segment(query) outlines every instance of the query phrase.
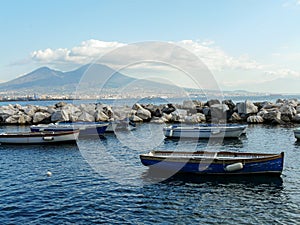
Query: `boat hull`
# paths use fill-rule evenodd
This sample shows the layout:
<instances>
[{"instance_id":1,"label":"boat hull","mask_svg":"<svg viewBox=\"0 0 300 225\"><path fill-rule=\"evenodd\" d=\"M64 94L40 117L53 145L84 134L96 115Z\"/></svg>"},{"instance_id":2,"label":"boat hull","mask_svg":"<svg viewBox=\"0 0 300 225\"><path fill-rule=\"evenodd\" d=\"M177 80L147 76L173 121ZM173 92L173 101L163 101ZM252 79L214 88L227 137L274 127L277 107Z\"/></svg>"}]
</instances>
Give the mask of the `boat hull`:
<instances>
[{"instance_id":1,"label":"boat hull","mask_svg":"<svg viewBox=\"0 0 300 225\"><path fill-rule=\"evenodd\" d=\"M300 139L300 129L295 129L294 131L294 135L297 140L299 141Z\"/></svg>"},{"instance_id":2,"label":"boat hull","mask_svg":"<svg viewBox=\"0 0 300 225\"><path fill-rule=\"evenodd\" d=\"M66 131L62 132L47 132L25 133L8 133L0 134L0 143L3 144L43 144L60 143L64 142L65 143L74 142L78 139L79 131Z\"/></svg>"},{"instance_id":3,"label":"boat hull","mask_svg":"<svg viewBox=\"0 0 300 225\"><path fill-rule=\"evenodd\" d=\"M163 132L166 137L169 138L191 138L195 139L208 138L236 138L240 137L244 132L245 134L245 126L230 126L226 127L216 126L193 126L187 127L181 126L183 127L175 126L171 126L163 128Z\"/></svg>"},{"instance_id":4,"label":"boat hull","mask_svg":"<svg viewBox=\"0 0 300 225\"><path fill-rule=\"evenodd\" d=\"M105 132L109 133L113 133L117 130L118 131L131 131L135 129L136 127L135 123L134 123L130 121L124 120L120 120L122 121L114 121L110 122Z\"/></svg>"},{"instance_id":5,"label":"boat hull","mask_svg":"<svg viewBox=\"0 0 300 225\"><path fill-rule=\"evenodd\" d=\"M45 131L49 132L66 131L70 131L77 130L77 128L80 132L80 135L103 135L106 130L108 126L108 123L96 123L90 122L92 123L86 122L76 122L72 123L63 122L59 123L46 125L34 125L30 127L31 131L34 132L38 132Z\"/></svg>"},{"instance_id":6,"label":"boat hull","mask_svg":"<svg viewBox=\"0 0 300 225\"><path fill-rule=\"evenodd\" d=\"M284 153L283 152L280 154L273 154L262 156L256 154L252 157L248 154L244 156L239 154L240 156L221 157L217 156L213 158L205 156L203 152L204 156L194 155L187 156L177 155L162 155L154 153L144 154L140 155L140 158L143 165L148 166L154 169L165 170L177 172L193 173L197 174L210 175L253 175L257 174L272 175L278 176L282 174L283 166Z\"/></svg>"}]
</instances>

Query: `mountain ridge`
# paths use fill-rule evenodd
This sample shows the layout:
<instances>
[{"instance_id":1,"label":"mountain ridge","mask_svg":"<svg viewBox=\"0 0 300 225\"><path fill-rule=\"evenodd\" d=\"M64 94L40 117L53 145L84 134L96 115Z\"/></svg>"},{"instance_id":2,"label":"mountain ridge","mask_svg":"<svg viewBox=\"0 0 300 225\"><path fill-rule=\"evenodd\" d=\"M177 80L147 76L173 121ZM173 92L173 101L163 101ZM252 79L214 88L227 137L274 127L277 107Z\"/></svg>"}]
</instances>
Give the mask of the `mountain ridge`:
<instances>
[{"instance_id":1,"label":"mountain ridge","mask_svg":"<svg viewBox=\"0 0 300 225\"><path fill-rule=\"evenodd\" d=\"M125 87L137 81L137 79L127 76L103 64L86 64L70 71L63 72L61 71L52 69L44 66L32 71L22 76L0 84L0 92L5 93L5 92L10 93L12 92L22 94L30 94L34 93L45 94L74 94L75 92L82 91L88 93L97 92L104 89L116 89ZM173 85L163 84L153 81L143 81L139 80L138 84L140 92L142 92L144 87L152 89L169 89Z\"/></svg>"}]
</instances>

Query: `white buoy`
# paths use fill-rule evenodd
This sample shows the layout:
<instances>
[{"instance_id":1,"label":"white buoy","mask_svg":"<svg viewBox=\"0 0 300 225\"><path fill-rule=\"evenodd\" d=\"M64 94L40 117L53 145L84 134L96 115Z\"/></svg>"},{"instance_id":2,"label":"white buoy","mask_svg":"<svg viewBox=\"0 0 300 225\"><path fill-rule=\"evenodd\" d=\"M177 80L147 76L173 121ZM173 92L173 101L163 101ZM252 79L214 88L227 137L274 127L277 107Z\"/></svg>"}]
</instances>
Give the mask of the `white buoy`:
<instances>
[{"instance_id":1,"label":"white buoy","mask_svg":"<svg viewBox=\"0 0 300 225\"><path fill-rule=\"evenodd\" d=\"M48 171L46 172L48 173L46 173L48 177L52 176L52 172Z\"/></svg>"},{"instance_id":2,"label":"white buoy","mask_svg":"<svg viewBox=\"0 0 300 225\"><path fill-rule=\"evenodd\" d=\"M241 163L233 163L235 164L231 164L225 167L225 170L229 172L231 172L243 169L243 164Z\"/></svg>"}]
</instances>

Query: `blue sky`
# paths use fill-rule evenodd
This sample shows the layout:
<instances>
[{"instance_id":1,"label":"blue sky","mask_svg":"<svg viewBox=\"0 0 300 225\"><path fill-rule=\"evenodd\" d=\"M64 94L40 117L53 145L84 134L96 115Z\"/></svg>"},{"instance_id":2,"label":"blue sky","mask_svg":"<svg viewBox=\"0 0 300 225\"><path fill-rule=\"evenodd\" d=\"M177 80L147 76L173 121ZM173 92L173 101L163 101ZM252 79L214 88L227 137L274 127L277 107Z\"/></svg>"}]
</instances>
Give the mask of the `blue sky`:
<instances>
[{"instance_id":1,"label":"blue sky","mask_svg":"<svg viewBox=\"0 0 300 225\"><path fill-rule=\"evenodd\" d=\"M221 87L228 90L233 89L246 89L250 91L266 91L299 93L295 86L292 91L287 86L291 81L300 81L300 0L282 0L278 1L270 0L233 0L157 1L116 1L112 0L108 1L93 0L79 1L64 0L40 1L36 0L20 1L1 1L0 14L0 43L1 47L0 58L0 81L7 81L41 66L49 66L53 68L64 70L74 68L94 58L88 57L82 61L69 60L71 55L67 57L61 55L78 48L99 48L107 43L116 47L120 45L144 41L162 41L171 42L196 52L200 58L206 54L210 54L210 62L205 62L212 71ZM51 50L51 57L47 59L45 49ZM278 78L282 82L278 86ZM59 53L60 57L52 56ZM287 80L286 85L281 80Z\"/></svg>"}]
</instances>

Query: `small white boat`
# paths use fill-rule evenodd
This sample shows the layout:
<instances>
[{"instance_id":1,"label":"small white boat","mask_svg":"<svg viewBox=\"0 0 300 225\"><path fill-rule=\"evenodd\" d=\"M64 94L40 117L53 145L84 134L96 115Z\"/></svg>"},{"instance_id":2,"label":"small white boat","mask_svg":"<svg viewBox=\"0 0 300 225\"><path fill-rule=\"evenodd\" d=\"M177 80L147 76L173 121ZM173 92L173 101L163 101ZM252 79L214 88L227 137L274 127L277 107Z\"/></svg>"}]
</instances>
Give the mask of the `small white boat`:
<instances>
[{"instance_id":1,"label":"small white boat","mask_svg":"<svg viewBox=\"0 0 300 225\"><path fill-rule=\"evenodd\" d=\"M3 144L46 144L53 143L70 142L74 142L78 139L79 131L80 130L75 130L71 131L49 132L40 132L8 133L0 133L0 143Z\"/></svg>"},{"instance_id":2,"label":"small white boat","mask_svg":"<svg viewBox=\"0 0 300 225\"><path fill-rule=\"evenodd\" d=\"M237 138L241 136L241 135L245 133L247 126L247 125L224 124L206 124L204 125L200 124L202 125L188 126L179 126L173 125L163 128L164 135L168 138Z\"/></svg>"},{"instance_id":3,"label":"small white boat","mask_svg":"<svg viewBox=\"0 0 300 225\"><path fill-rule=\"evenodd\" d=\"M294 135L297 140L300 140L300 127L294 130Z\"/></svg>"},{"instance_id":4,"label":"small white boat","mask_svg":"<svg viewBox=\"0 0 300 225\"><path fill-rule=\"evenodd\" d=\"M57 122L59 123L51 124L46 124L48 125L42 124L34 125L30 126L30 128L32 132L51 131L67 131L80 130L80 134L83 135L102 135L106 130L109 124L110 123L98 122Z\"/></svg>"}]
</instances>

